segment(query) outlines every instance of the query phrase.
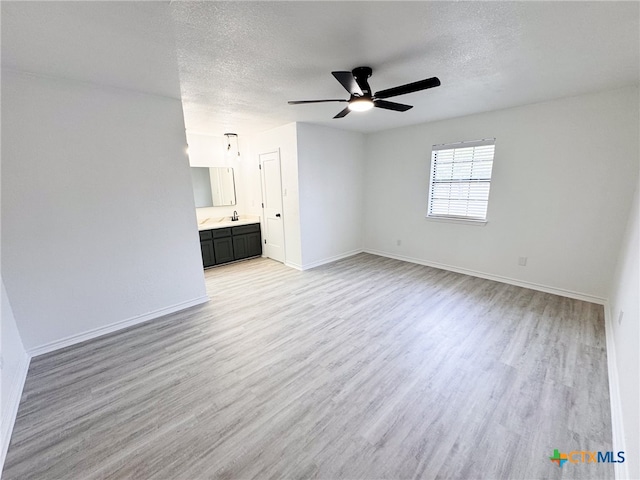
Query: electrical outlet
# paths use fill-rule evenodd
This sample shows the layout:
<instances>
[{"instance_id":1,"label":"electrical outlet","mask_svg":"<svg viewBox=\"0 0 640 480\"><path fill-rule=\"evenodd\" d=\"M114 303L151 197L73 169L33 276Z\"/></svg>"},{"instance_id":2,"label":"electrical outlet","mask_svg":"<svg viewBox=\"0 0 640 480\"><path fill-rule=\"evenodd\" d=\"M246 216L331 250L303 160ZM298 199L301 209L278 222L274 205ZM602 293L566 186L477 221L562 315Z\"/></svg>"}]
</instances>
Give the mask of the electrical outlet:
<instances>
[{"instance_id":1,"label":"electrical outlet","mask_svg":"<svg viewBox=\"0 0 640 480\"><path fill-rule=\"evenodd\" d=\"M527 257L519 257L518 261L518 265L521 266L526 266L527 264Z\"/></svg>"},{"instance_id":2,"label":"electrical outlet","mask_svg":"<svg viewBox=\"0 0 640 480\"><path fill-rule=\"evenodd\" d=\"M399 238L396 242L397 246L401 246L402 242L401 238L400 240Z\"/></svg>"},{"instance_id":3,"label":"electrical outlet","mask_svg":"<svg viewBox=\"0 0 640 480\"><path fill-rule=\"evenodd\" d=\"M620 310L618 318L618 325L621 325L623 318L624 315L624 311L622 310Z\"/></svg>"}]
</instances>

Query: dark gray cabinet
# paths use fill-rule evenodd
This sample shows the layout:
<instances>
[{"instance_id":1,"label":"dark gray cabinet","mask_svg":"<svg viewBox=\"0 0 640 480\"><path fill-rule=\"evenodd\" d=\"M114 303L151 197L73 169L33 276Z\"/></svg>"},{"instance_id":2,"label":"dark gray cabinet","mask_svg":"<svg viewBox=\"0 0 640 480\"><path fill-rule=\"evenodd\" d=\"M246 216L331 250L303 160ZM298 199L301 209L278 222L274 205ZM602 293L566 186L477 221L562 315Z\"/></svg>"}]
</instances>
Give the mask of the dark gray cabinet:
<instances>
[{"instance_id":1,"label":"dark gray cabinet","mask_svg":"<svg viewBox=\"0 0 640 480\"><path fill-rule=\"evenodd\" d=\"M216 264L226 263L235 260L234 255L232 239L230 236L223 238L217 238L213 240L213 244L214 250L216 257Z\"/></svg>"},{"instance_id":2,"label":"dark gray cabinet","mask_svg":"<svg viewBox=\"0 0 640 480\"><path fill-rule=\"evenodd\" d=\"M200 238L203 264L204 268L212 266L261 255L262 253L262 244L260 228L260 224L251 224L232 227L200 231Z\"/></svg>"},{"instance_id":3,"label":"dark gray cabinet","mask_svg":"<svg viewBox=\"0 0 640 480\"><path fill-rule=\"evenodd\" d=\"M232 232L234 255L235 259L240 259L260 255L262 254L262 250L260 230L260 224L252 224L232 228Z\"/></svg>"},{"instance_id":4,"label":"dark gray cabinet","mask_svg":"<svg viewBox=\"0 0 640 480\"><path fill-rule=\"evenodd\" d=\"M200 236L201 250L203 262L203 266L206 268L215 265L215 259L213 243L211 231L200 231Z\"/></svg>"}]
</instances>

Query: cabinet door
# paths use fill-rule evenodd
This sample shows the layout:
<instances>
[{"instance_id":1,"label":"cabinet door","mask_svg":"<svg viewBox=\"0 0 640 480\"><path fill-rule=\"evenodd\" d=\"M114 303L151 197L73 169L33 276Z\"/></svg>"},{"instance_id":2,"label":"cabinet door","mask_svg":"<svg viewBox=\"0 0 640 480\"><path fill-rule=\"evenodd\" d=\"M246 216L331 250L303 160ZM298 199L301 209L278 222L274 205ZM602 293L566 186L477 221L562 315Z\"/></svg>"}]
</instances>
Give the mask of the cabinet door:
<instances>
[{"instance_id":1,"label":"cabinet door","mask_svg":"<svg viewBox=\"0 0 640 480\"><path fill-rule=\"evenodd\" d=\"M234 235L233 239L234 257L236 260L255 256L263 254L262 253L260 232L255 232L242 235Z\"/></svg>"},{"instance_id":2,"label":"cabinet door","mask_svg":"<svg viewBox=\"0 0 640 480\"><path fill-rule=\"evenodd\" d=\"M236 260L246 258L249 256L247 245L247 235L238 235L233 237L233 241L234 257Z\"/></svg>"},{"instance_id":3,"label":"cabinet door","mask_svg":"<svg viewBox=\"0 0 640 480\"><path fill-rule=\"evenodd\" d=\"M201 240L201 248L203 263L203 267L209 267L215 265L215 260L214 249L212 240Z\"/></svg>"},{"instance_id":4,"label":"cabinet door","mask_svg":"<svg viewBox=\"0 0 640 480\"><path fill-rule=\"evenodd\" d=\"M215 255L216 264L226 263L234 260L234 252L232 242L232 237L227 237L223 238L213 238L213 244Z\"/></svg>"},{"instance_id":5,"label":"cabinet door","mask_svg":"<svg viewBox=\"0 0 640 480\"><path fill-rule=\"evenodd\" d=\"M260 232L252 233L245 235L246 239L247 251L247 255L249 257L262 255L262 244Z\"/></svg>"}]
</instances>

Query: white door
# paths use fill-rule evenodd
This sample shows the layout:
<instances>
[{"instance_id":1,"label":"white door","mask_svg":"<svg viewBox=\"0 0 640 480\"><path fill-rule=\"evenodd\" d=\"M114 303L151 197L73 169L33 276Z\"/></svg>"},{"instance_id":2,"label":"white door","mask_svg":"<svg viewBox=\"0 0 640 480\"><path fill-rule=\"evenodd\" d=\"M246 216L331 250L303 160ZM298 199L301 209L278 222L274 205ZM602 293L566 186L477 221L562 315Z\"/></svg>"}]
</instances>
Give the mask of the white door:
<instances>
[{"instance_id":1,"label":"white door","mask_svg":"<svg viewBox=\"0 0 640 480\"><path fill-rule=\"evenodd\" d=\"M259 155L262 183L263 205L263 214L265 229L265 256L284 263L285 262L284 237L284 229L282 211L282 191L280 161L279 151Z\"/></svg>"}]
</instances>

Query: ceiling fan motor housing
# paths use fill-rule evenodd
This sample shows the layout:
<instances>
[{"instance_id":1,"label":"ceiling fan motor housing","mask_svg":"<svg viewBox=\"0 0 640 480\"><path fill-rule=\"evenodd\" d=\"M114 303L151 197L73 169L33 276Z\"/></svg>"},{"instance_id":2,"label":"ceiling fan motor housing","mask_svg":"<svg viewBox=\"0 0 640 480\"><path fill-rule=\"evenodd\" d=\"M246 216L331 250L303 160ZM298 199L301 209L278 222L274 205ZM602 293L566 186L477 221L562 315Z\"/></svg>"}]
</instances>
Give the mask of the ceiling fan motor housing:
<instances>
[{"instance_id":1,"label":"ceiling fan motor housing","mask_svg":"<svg viewBox=\"0 0 640 480\"><path fill-rule=\"evenodd\" d=\"M371 89L369 85L367 80L372 74L372 69L369 67L357 67L351 71L356 82L362 91L364 96L369 98L372 96Z\"/></svg>"}]
</instances>

